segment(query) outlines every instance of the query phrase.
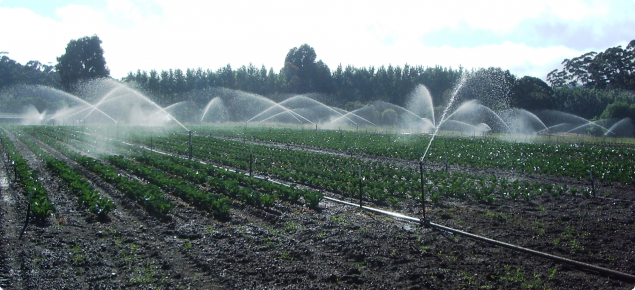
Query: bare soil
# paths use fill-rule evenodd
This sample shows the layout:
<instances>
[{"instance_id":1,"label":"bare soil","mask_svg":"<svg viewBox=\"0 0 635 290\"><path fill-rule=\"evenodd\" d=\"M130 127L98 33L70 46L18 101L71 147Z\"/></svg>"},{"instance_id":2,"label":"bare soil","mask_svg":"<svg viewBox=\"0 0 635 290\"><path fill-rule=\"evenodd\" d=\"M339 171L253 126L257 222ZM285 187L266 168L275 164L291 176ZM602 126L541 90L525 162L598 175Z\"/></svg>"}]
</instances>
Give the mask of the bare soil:
<instances>
[{"instance_id":1,"label":"bare soil","mask_svg":"<svg viewBox=\"0 0 635 290\"><path fill-rule=\"evenodd\" d=\"M635 281L625 281L444 232L423 227L417 223L404 221L324 200L316 210L289 203L277 203L271 208L256 208L237 202L233 203L230 220L219 221L172 196L177 205L168 221L161 221L149 215L109 185L87 171L82 172L102 194L114 200L117 206L107 221L100 221L80 207L64 185L45 168L42 160L13 137L17 148L33 169L38 170L57 212L42 224L30 224L20 240L27 204L23 192L13 181L12 172L5 162L0 162L0 243L0 286L4 289L265 289L545 289L633 289ZM580 196L540 197L529 202L497 199L489 203L443 198L440 204L428 205L428 216L435 223L536 250L635 275L635 206L632 186L602 185L601 189L609 198L585 198ZM405 202L398 208L383 208L416 217L421 215L419 206L413 202ZM42 148L77 168L82 168L42 143ZM517 173L495 171L480 173L518 177ZM547 176L520 176L527 179L554 180ZM578 181L560 180L564 184Z\"/></svg>"}]
</instances>

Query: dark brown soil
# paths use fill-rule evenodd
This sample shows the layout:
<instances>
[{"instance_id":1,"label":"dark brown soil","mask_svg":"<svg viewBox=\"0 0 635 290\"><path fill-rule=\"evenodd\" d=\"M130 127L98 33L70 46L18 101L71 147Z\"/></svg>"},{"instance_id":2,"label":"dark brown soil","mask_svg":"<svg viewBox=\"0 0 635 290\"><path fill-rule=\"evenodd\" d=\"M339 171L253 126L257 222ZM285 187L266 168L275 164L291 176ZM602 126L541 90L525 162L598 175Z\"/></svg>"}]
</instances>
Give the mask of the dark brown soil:
<instances>
[{"instance_id":1,"label":"dark brown soil","mask_svg":"<svg viewBox=\"0 0 635 290\"><path fill-rule=\"evenodd\" d=\"M18 236L25 220L26 203L22 189L16 187L4 162L0 171L0 187L2 198L0 205L0 286L4 289L106 289L140 288L145 289L265 289L511 289L633 289L635 281L625 281L455 235L325 200L314 210L294 204L280 203L271 208L256 208L236 202L232 205L231 218L227 221L218 221L175 198L177 204L170 221L159 221L142 210L116 190L88 172L83 172L98 190L118 204L109 221L99 221L80 207L64 185L44 167L41 158L32 154L18 140L13 140L32 168L39 171L57 211L45 224L29 225L21 241ZM611 198L587 199L579 196L541 197L530 202L496 199L490 203L445 199L439 204L428 206L427 211L432 222L521 246L635 275L635 206L632 186L603 185L600 192L609 192ZM416 217L421 215L417 204L406 202L398 208L384 208ZM74 166L78 166L43 144L44 149ZM506 176L518 176L515 172L481 172ZM520 176L539 180L551 178L539 176ZM578 181L560 180L564 184Z\"/></svg>"}]
</instances>

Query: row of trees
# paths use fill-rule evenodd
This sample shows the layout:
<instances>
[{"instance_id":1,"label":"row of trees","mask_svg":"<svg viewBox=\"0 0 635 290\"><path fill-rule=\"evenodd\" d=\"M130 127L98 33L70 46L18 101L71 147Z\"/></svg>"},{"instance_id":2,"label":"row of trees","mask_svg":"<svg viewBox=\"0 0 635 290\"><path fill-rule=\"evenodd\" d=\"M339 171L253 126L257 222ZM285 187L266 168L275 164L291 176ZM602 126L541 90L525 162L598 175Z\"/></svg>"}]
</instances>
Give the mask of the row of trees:
<instances>
[{"instance_id":1,"label":"row of trees","mask_svg":"<svg viewBox=\"0 0 635 290\"><path fill-rule=\"evenodd\" d=\"M471 75L458 96L462 100L476 99L496 111L512 106L532 111L547 109L556 109L589 118L613 115L630 111L614 104L622 104L628 107L633 103L633 94L624 91L635 89L635 39L624 49L618 46L600 53L590 52L576 58L563 60L563 70L554 70L546 77L551 86L537 78L527 76L519 78L499 68L480 69L467 72L462 68L455 69L441 67L405 66L357 67L340 65L333 71L317 57L315 50L306 44L290 49L285 58L283 67L279 72L263 67L258 68L251 64L234 69L229 65L216 70L190 69L183 71L179 69L158 72L154 70L130 72L122 81L136 84L141 89L147 92L159 104L166 105L185 100L210 87L221 87L255 93L280 101L292 94L316 93L328 104L352 110L376 101L384 101L403 106L417 85L422 84L428 88L436 106L445 106L462 75ZM56 67L33 61L23 66L5 56L0 61L0 88L17 83L47 85L73 92L74 85L84 80L110 76L101 46L101 40L95 35L70 41L65 54L59 57ZM612 110L604 112L610 104Z\"/></svg>"},{"instance_id":2,"label":"row of trees","mask_svg":"<svg viewBox=\"0 0 635 290\"><path fill-rule=\"evenodd\" d=\"M450 68L413 66L405 64L403 68L399 66L359 68L339 65L333 72L322 60L316 61L315 49L306 44L291 49L286 56L283 69L278 73L261 65L260 69L251 64L234 69L229 65L216 70L190 69L183 71L179 69L158 72L154 70L149 72L143 71L131 72L122 80L126 82L134 81L149 92L163 105L179 101L181 97L185 93L210 87L221 87L240 90L283 99L285 94L293 94L316 93L328 95L333 105L342 106L366 103L377 100L403 105L407 96L417 84L423 84L428 87L437 104L441 103L443 96L459 79L463 69L454 70Z\"/></svg>"},{"instance_id":3,"label":"row of trees","mask_svg":"<svg viewBox=\"0 0 635 290\"><path fill-rule=\"evenodd\" d=\"M0 90L11 85L22 84L44 85L57 88L61 88L60 81L60 76L54 66L43 64L37 61L29 61L27 64L23 65L8 57L6 52L0 52Z\"/></svg>"},{"instance_id":4,"label":"row of trees","mask_svg":"<svg viewBox=\"0 0 635 290\"><path fill-rule=\"evenodd\" d=\"M566 59L562 62L563 70L554 70L547 75L547 80L554 87L571 87L582 86L586 88L597 89L635 90L635 40L633 40L624 49L620 46L609 48L603 52L596 53L592 51L571 59Z\"/></svg>"},{"instance_id":5,"label":"row of trees","mask_svg":"<svg viewBox=\"0 0 635 290\"><path fill-rule=\"evenodd\" d=\"M407 96L417 84L426 84L437 104L441 103L443 98L458 80L462 71L439 67L430 68L405 66L371 68L358 68L351 66L339 66L332 73L327 66L321 62L317 62L314 71L303 71L287 63L279 74L272 69L267 69L263 66L259 69L251 64L234 70L228 65L215 71L199 69L157 71L129 73L122 81L127 82L134 82L154 96L162 104L169 104L180 100L185 93L210 87L221 87L240 90L268 96L275 100L283 98L288 94L316 93L325 95L333 105L342 106L366 103L377 100L403 105Z\"/></svg>"}]
</instances>

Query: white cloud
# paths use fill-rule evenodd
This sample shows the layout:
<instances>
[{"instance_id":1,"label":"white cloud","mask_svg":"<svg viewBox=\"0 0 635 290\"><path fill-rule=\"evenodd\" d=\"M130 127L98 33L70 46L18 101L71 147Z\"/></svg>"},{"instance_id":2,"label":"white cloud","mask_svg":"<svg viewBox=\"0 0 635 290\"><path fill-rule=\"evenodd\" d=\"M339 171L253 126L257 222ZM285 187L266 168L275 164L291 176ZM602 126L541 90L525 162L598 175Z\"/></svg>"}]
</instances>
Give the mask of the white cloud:
<instances>
[{"instance_id":1,"label":"white cloud","mask_svg":"<svg viewBox=\"0 0 635 290\"><path fill-rule=\"evenodd\" d=\"M619 29L635 9L613 2L590 0L562 0L508 1L494 0L472 1L449 0L443 1L352 1L330 0L315 2L291 0L272 1L239 0L233 1L108 0L105 8L73 5L57 8L58 20L42 17L25 9L0 7L0 27L14 27L4 30L0 51L10 51L9 56L23 63L34 58L43 62L56 62L55 58L63 53L69 40L96 34L102 39L105 56L113 77L121 78L129 71L177 68L217 69L230 63L234 68L251 63L279 70L289 49L307 43L315 48L319 58L334 70L339 63L359 66L404 65L484 67L498 66L516 73L528 73L542 78L564 58L574 57L599 44L604 49L623 42L628 31ZM430 47L421 41L422 37L447 28L463 31L456 42L440 41ZM464 35L480 41L468 45L448 46L452 43L467 43ZM581 37L587 26L599 30L588 37Z\"/></svg>"}]
</instances>

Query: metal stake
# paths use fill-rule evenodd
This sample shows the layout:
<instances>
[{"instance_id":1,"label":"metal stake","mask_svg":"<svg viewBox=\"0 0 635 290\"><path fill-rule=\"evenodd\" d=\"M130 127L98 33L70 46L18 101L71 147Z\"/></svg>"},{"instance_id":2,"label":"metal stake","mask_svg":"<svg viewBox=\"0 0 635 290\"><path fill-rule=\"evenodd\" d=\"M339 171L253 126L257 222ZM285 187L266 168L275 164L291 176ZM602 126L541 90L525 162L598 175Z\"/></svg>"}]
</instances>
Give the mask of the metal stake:
<instances>
[{"instance_id":1,"label":"metal stake","mask_svg":"<svg viewBox=\"0 0 635 290\"><path fill-rule=\"evenodd\" d=\"M362 191L362 180L361 169L361 165L358 165L359 181L359 199L360 197L359 204L360 209L362 206L362 196L363 198Z\"/></svg>"}]
</instances>

